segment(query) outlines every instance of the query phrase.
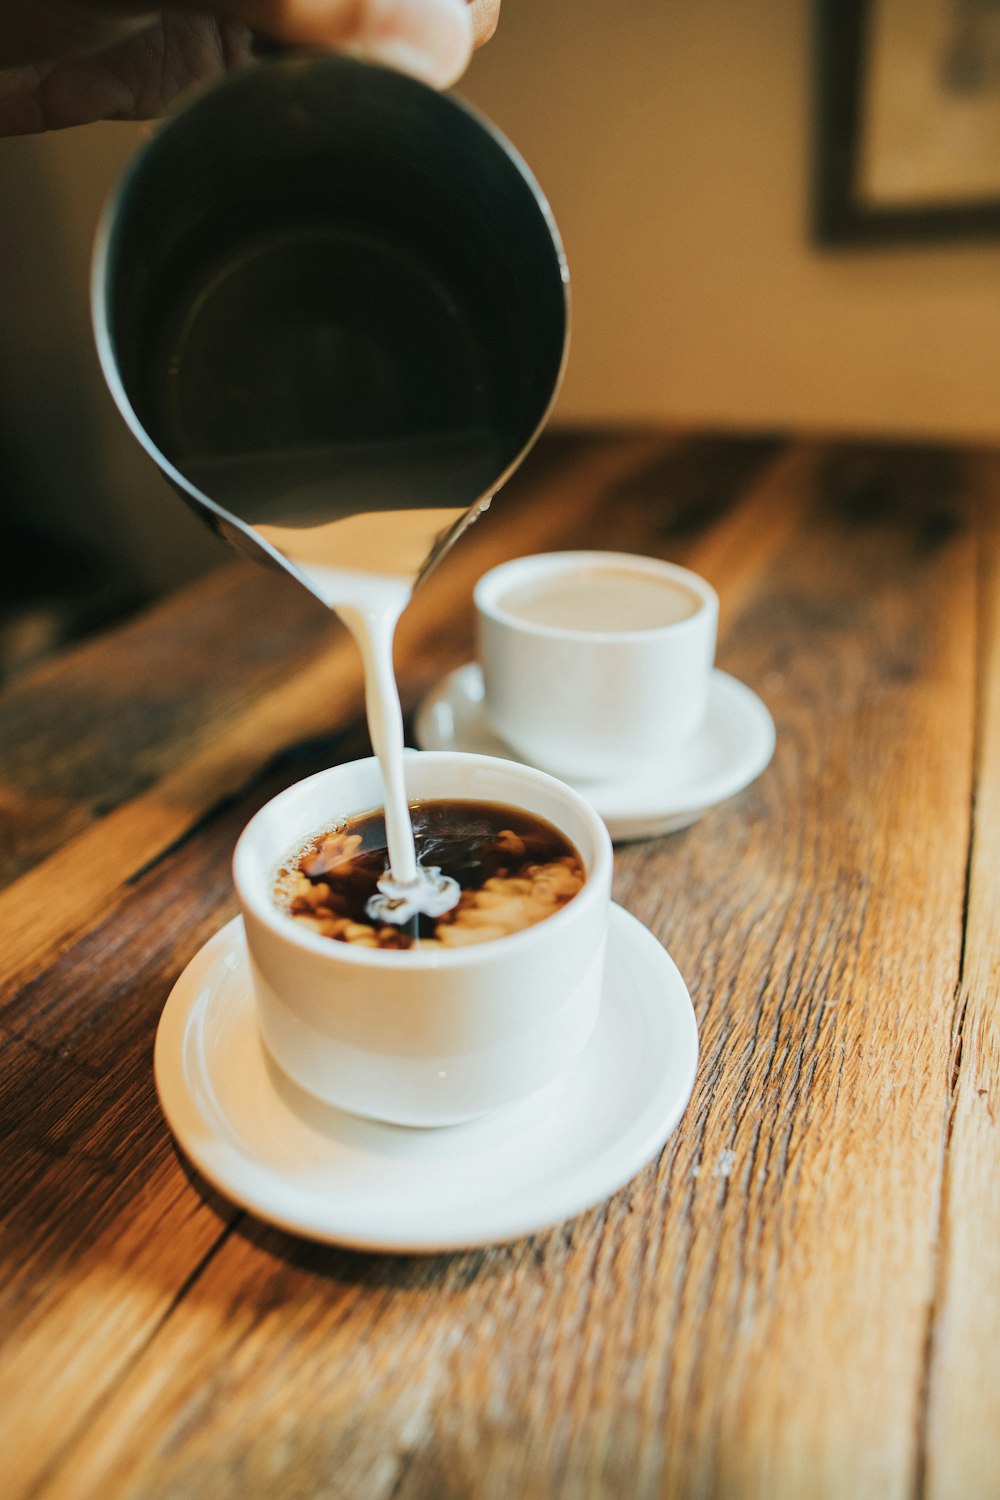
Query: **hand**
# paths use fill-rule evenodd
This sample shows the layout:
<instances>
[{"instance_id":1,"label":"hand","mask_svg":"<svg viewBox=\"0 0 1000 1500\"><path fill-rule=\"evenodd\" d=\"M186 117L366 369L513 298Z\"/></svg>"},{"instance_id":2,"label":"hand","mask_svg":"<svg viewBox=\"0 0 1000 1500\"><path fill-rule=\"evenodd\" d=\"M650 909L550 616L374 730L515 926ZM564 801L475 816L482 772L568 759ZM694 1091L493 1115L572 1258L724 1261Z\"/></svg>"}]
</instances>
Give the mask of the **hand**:
<instances>
[{"instance_id":1,"label":"hand","mask_svg":"<svg viewBox=\"0 0 1000 1500\"><path fill-rule=\"evenodd\" d=\"M488 39L496 26L501 0L205 0L212 10L194 9L184 0L151 9L140 0L0 0L0 135L22 134L107 119L146 119L157 115L194 80L208 80L252 59L255 33L295 46L338 49L398 67L439 88L453 83L467 66L473 47Z\"/></svg>"}]
</instances>

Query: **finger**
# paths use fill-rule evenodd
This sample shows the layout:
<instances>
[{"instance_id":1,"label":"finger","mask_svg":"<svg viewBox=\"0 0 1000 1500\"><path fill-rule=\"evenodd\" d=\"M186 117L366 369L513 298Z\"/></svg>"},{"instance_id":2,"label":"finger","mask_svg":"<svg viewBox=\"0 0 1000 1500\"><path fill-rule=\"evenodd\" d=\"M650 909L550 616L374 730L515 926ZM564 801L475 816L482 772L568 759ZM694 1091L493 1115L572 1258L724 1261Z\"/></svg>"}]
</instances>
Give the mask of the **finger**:
<instances>
[{"instance_id":1,"label":"finger","mask_svg":"<svg viewBox=\"0 0 1000 1500\"><path fill-rule=\"evenodd\" d=\"M496 30L500 13L501 0L468 0L473 21L473 45L478 48L491 38Z\"/></svg>"},{"instance_id":2,"label":"finger","mask_svg":"<svg viewBox=\"0 0 1000 1500\"><path fill-rule=\"evenodd\" d=\"M220 0L219 8L244 21L264 35L293 44L335 48L368 60L383 63L411 74L436 87L448 87L466 69L473 46L473 13L464 0Z\"/></svg>"}]
</instances>

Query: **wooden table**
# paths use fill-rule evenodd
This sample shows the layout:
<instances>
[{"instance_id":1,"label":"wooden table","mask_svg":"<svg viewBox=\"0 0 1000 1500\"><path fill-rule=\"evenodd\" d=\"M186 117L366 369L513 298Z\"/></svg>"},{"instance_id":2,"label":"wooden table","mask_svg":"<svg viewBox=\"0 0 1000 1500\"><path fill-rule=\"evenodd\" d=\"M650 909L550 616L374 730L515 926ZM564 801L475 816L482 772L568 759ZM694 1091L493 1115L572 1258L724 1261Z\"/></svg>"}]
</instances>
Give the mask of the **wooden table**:
<instances>
[{"instance_id":1,"label":"wooden table","mask_svg":"<svg viewBox=\"0 0 1000 1500\"><path fill-rule=\"evenodd\" d=\"M57 1500L358 1497L362 1500L545 1500L549 1497L982 1497L1000 1494L1000 1111L998 1042L1000 870L1000 455L744 437L585 433L549 437L415 603L400 633L398 667L406 709L472 651L471 582L505 557L567 545L644 551L694 566L718 586L723 607L718 663L762 694L778 722L777 756L758 783L686 832L618 850L615 895L663 940L689 983L700 1023L701 1063L689 1112L661 1155L607 1203L547 1233L500 1248L432 1258L369 1256L299 1241L232 1208L184 1166L157 1107L150 1059L159 1012L180 969L235 909L227 863L248 815L288 781L367 751L358 657L340 628L288 581L237 561L114 632L49 663L6 693L0 733L3 1237L0 1494Z\"/></svg>"}]
</instances>

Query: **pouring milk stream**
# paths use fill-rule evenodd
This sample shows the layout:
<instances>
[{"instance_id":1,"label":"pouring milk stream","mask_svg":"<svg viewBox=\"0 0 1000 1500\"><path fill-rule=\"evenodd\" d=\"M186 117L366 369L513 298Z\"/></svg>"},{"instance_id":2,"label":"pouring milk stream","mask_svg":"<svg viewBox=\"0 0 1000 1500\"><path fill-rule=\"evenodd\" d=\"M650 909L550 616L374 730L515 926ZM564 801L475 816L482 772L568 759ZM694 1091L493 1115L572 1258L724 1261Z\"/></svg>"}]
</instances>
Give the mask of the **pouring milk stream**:
<instances>
[{"instance_id":1,"label":"pouring milk stream","mask_svg":"<svg viewBox=\"0 0 1000 1500\"><path fill-rule=\"evenodd\" d=\"M436 918L456 904L460 893L457 882L417 862L404 775L404 726L392 659L394 632L428 550L422 528L405 523L415 514L426 520L428 512L388 513L351 518L351 523L334 522L303 532L290 527L261 525L260 534L295 565L313 591L342 618L359 647L364 668L367 718L372 747L380 763L385 801L385 820L390 869L378 884L380 892L369 904L369 915L401 926L419 914ZM382 566L396 563L397 575L342 567L346 549L345 530L352 533L351 542L362 543L361 558L379 558ZM462 516L442 512L442 530L456 523Z\"/></svg>"}]
</instances>

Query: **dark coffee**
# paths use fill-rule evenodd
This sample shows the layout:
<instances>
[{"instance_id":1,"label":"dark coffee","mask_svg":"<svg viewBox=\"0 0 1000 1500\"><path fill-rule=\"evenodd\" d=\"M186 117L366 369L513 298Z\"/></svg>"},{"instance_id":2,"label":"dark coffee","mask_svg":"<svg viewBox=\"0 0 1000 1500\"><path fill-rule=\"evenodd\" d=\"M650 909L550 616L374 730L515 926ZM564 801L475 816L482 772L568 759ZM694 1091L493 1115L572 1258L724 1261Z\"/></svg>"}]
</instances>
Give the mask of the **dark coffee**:
<instances>
[{"instance_id":1,"label":"dark coffee","mask_svg":"<svg viewBox=\"0 0 1000 1500\"><path fill-rule=\"evenodd\" d=\"M462 891L457 907L437 918L419 916L402 928L373 921L365 911L389 865L383 811L364 814L318 835L280 870L274 895L278 905L313 930L336 940L373 948L398 949L429 945L456 947L506 936L535 924L564 906L581 888L585 879L581 856L565 836L545 820L510 806L474 801L444 800L410 804L418 862L455 880Z\"/></svg>"}]
</instances>

